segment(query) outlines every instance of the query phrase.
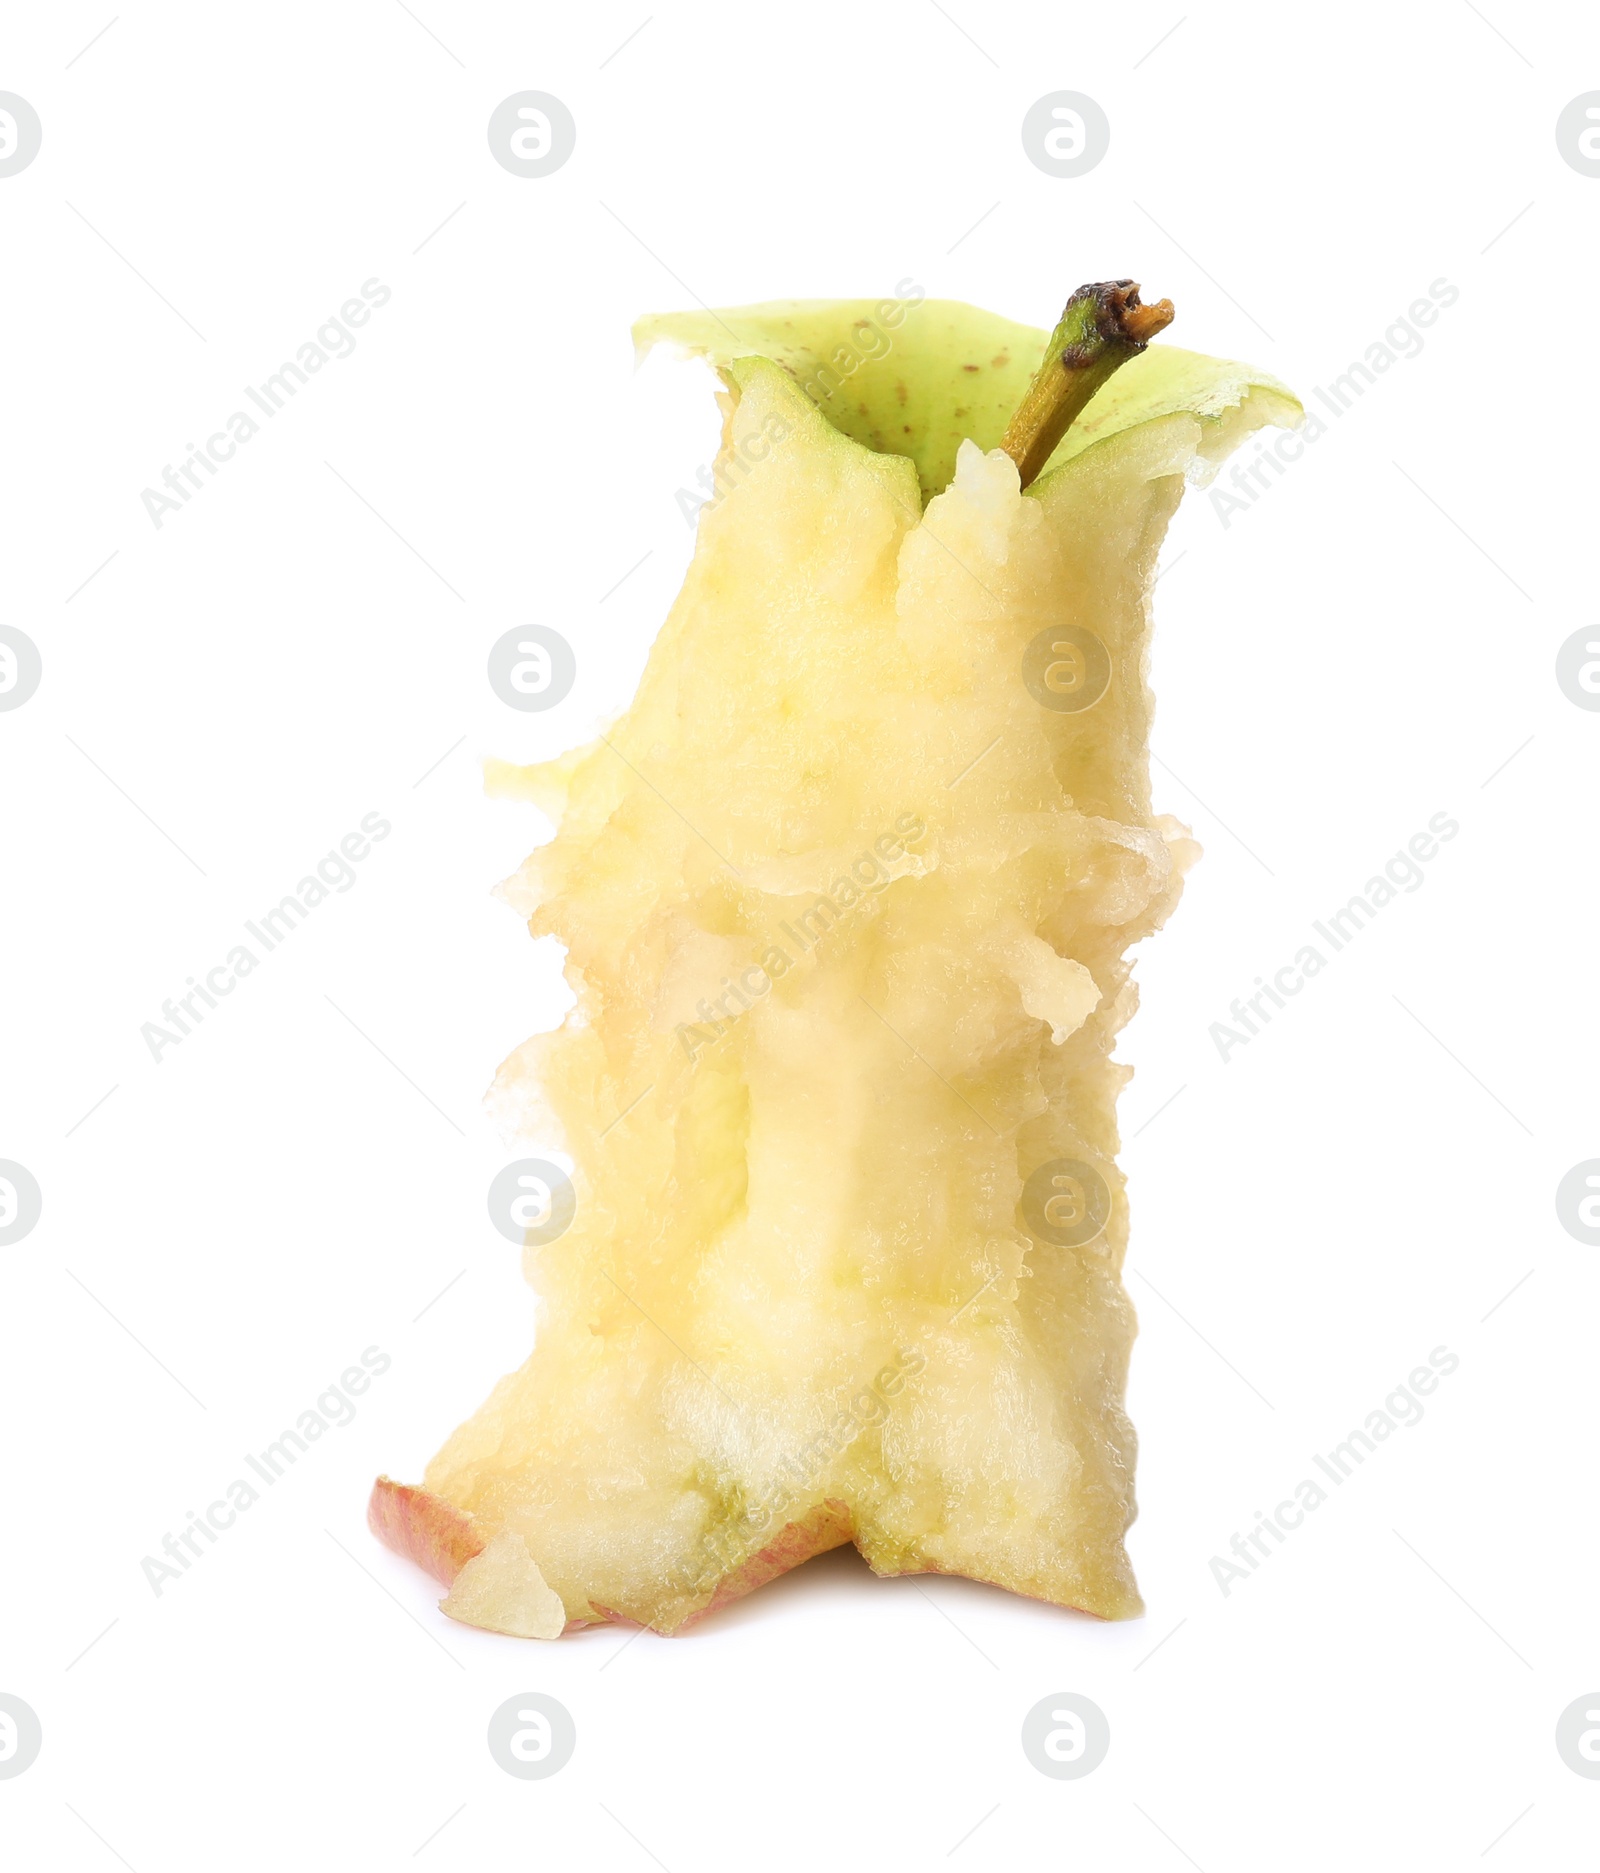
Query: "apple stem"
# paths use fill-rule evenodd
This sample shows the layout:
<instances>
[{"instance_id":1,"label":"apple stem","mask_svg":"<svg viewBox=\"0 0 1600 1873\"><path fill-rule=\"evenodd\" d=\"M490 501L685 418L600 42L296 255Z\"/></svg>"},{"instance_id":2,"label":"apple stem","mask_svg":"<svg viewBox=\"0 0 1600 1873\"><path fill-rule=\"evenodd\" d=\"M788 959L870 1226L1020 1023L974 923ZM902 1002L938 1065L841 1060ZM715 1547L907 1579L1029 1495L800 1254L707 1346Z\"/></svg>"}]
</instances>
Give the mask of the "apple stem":
<instances>
[{"instance_id":1,"label":"apple stem","mask_svg":"<svg viewBox=\"0 0 1600 1873\"><path fill-rule=\"evenodd\" d=\"M1050 340L1043 360L1013 416L1000 446L1017 463L1021 487L1026 489L1043 470L1070 426L1105 382L1173 321L1174 309L1170 299L1144 306L1139 299L1139 284L1131 279L1084 285L1071 295Z\"/></svg>"}]
</instances>

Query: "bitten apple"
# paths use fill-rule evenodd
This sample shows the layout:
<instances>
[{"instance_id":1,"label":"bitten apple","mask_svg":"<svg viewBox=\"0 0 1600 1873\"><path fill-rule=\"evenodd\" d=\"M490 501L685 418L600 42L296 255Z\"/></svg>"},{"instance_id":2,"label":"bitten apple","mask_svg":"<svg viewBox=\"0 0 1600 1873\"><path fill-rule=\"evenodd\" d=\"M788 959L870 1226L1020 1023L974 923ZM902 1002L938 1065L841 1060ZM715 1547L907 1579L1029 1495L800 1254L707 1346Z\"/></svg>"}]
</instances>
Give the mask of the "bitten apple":
<instances>
[{"instance_id":1,"label":"bitten apple","mask_svg":"<svg viewBox=\"0 0 1600 1873\"><path fill-rule=\"evenodd\" d=\"M379 1481L371 1515L379 1536L453 1584L446 1612L501 1631L542 1635L601 1618L674 1630L814 1554L852 1540L878 1573L952 1572L1111 1618L1141 1610L1123 1539L1133 1515L1134 1437L1122 1405L1133 1314L1120 1279L1129 1221L1117 1153L1115 1038L1136 1006L1127 952L1170 913L1196 847L1150 800L1147 661L1155 557L1187 478L1202 479L1254 429L1300 416L1286 389L1252 369L1148 342L1172 315L1125 281L1082 289L1052 335L952 302L796 302L645 320L637 335L709 357L723 380L724 448L689 572L627 714L599 741L538 769L498 771L497 785L544 806L557 830L501 889L535 936L559 939L576 1007L504 1062L492 1097L513 1135L575 1161L576 1221L524 1260L541 1302L537 1348L433 1459L423 1492Z\"/></svg>"}]
</instances>

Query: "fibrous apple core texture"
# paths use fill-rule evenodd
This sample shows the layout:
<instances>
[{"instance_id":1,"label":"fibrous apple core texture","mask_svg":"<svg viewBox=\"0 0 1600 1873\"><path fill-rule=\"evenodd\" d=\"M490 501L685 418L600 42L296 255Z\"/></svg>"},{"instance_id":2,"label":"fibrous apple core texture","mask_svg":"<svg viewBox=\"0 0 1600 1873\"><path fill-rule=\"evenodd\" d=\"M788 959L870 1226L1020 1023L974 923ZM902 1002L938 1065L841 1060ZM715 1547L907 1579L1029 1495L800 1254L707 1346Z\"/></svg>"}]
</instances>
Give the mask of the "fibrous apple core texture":
<instances>
[{"instance_id":1,"label":"fibrous apple core texture","mask_svg":"<svg viewBox=\"0 0 1600 1873\"><path fill-rule=\"evenodd\" d=\"M1032 488L995 444L1046 342L1044 333L946 302L789 303L646 321L639 336L707 355L723 375L723 454L687 576L627 713L590 747L498 781L544 807L556 829L501 890L535 936L559 940L575 1003L557 1031L532 1037L501 1066L491 1099L512 1134L574 1161L575 1221L559 1239L524 1253L538 1305L535 1349L433 1459L420 1491L380 1482L373 1513L386 1538L455 1584L445 1610L494 1630L543 1633L608 1618L674 1631L818 1551L852 1540L877 1573L951 1572L1110 1618L1141 1610L1123 1539L1134 1513L1134 1435L1122 1404L1134 1316L1120 1280L1129 1216L1117 1155L1115 1038L1136 1007L1127 951L1166 920L1196 847L1150 799L1147 661L1155 557L1181 493L1258 425L1298 419L1290 394L1256 371L1156 344L1101 390Z\"/></svg>"}]
</instances>

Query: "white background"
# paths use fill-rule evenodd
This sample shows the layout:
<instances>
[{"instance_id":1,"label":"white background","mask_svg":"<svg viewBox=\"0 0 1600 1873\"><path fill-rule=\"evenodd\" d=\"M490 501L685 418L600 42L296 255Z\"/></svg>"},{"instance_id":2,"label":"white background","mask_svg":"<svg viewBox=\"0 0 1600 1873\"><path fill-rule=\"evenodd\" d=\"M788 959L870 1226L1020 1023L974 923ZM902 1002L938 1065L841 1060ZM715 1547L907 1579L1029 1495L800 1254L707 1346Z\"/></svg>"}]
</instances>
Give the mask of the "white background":
<instances>
[{"instance_id":1,"label":"white background","mask_svg":"<svg viewBox=\"0 0 1600 1873\"><path fill-rule=\"evenodd\" d=\"M128 4L70 2L10 17L0 75L43 119L41 156L0 186L4 555L0 616L41 646L43 686L1 724L7 901L0 1151L39 1178L44 1219L0 1257L0 1400L4 1429L0 1686L40 1713L44 1752L0 1793L0 1837L18 1869L511 1866L801 1869L839 1858L912 1867L1587 1867L1600 1791L1557 1757L1556 1716L1599 1684L1593 1483L1596 1256L1557 1223L1556 1182L1600 1147L1592 1075L1596 717L1557 689L1556 648L1591 621L1597 181L1561 162L1555 116L1600 79L1600 19L1551 5L1073 7L916 1L809 11L763 5ZM1046 326L1073 285L1127 273L1178 302L1177 342L1267 366L1309 401L1441 278L1460 299L1260 501L1225 528L1202 493L1179 514L1158 593L1158 805L1192 822L1208 851L1171 926L1144 951L1125 1107L1142 1513L1130 1539L1149 1617L1108 1626L955 1580L876 1582L852 1554L824 1558L678 1641L603 1629L548 1646L478 1635L439 1616L434 1585L371 1541L362 1513L376 1471L409 1478L529 1344L534 1306L483 1198L506 1154L479 1108L496 1062L565 1005L558 965L488 893L542 834L536 814L483 799L478 762L569 747L624 707L693 544L673 498L716 446L707 374L660 358L634 375L627 328L642 311L920 286ZM394 827L338 895L157 1066L139 1030L371 810ZM332 1432L159 1599L139 1566L370 1345L393 1358L350 1426ZM373 276L393 297L335 361L159 531L139 496ZM1267 1030L1223 1064L1207 1030L1440 811L1461 833ZM1406 1428L1227 1597L1208 1565L1440 1345L1461 1364ZM488 645L534 620L574 642L577 688L548 715L515 715L484 681ZM559 1697L577 1722L577 1754L552 1780L512 1781L484 1747L489 1712L527 1689ZM489 111L525 87L556 93L577 118L577 154L548 179L516 179L489 157ZM1091 1696L1111 1721L1110 1756L1084 1781L1046 1780L1020 1751L1023 1714L1059 1690ZM1023 111L1058 88L1088 92L1111 119L1110 155L1083 179L1047 178L1021 149Z\"/></svg>"}]
</instances>

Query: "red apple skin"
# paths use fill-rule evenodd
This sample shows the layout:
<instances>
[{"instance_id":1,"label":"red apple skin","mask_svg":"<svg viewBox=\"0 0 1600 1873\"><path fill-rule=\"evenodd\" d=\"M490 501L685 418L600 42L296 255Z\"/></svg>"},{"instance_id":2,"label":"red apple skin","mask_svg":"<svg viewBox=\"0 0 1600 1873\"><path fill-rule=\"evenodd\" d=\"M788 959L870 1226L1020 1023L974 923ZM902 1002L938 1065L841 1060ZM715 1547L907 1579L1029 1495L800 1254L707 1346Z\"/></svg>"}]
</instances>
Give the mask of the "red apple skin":
<instances>
[{"instance_id":1,"label":"red apple skin","mask_svg":"<svg viewBox=\"0 0 1600 1873\"><path fill-rule=\"evenodd\" d=\"M768 1545L719 1582L708 1605L688 1617L676 1631L685 1631L707 1616L815 1556L851 1541L854 1533L853 1516L844 1502L828 1498L799 1520L786 1524Z\"/></svg>"},{"instance_id":2,"label":"red apple skin","mask_svg":"<svg viewBox=\"0 0 1600 1873\"><path fill-rule=\"evenodd\" d=\"M708 1601L671 1625L650 1628L665 1637L677 1637L690 1630L709 1615L817 1555L850 1542L854 1532L853 1519L846 1503L830 1498L798 1520L787 1523L764 1548L717 1582ZM612 1623L635 1626L642 1623L629 1615L593 1603L595 1612Z\"/></svg>"},{"instance_id":3,"label":"red apple skin","mask_svg":"<svg viewBox=\"0 0 1600 1873\"><path fill-rule=\"evenodd\" d=\"M873 1574L882 1579L914 1578L919 1575L935 1575L948 1578L967 1579L984 1586L990 1586L1019 1598L1028 1598L1035 1603L1078 1614L1104 1622L1108 1616L1070 1601L1052 1599L1047 1596L1030 1593L1008 1582L992 1579L979 1574L959 1572L934 1566L898 1569L881 1568L864 1555Z\"/></svg>"},{"instance_id":4,"label":"red apple skin","mask_svg":"<svg viewBox=\"0 0 1600 1873\"><path fill-rule=\"evenodd\" d=\"M448 1588L465 1565L487 1545L472 1516L425 1489L380 1476L375 1482L368 1506L369 1528L386 1547L417 1564ZM852 1540L855 1529L848 1505L830 1498L800 1519L786 1524L763 1549L718 1582L709 1600L662 1635L681 1636L709 1615L810 1559ZM937 1567L890 1570L868 1564L880 1578L907 1578L921 1573L973 1579L1016 1594L1022 1591L1011 1583L986 1581L979 1575L962 1576ZM568 1633L599 1622L634 1626L640 1623L622 1612L591 1603L593 1617L568 1620ZM1023 1594L1038 1601L1095 1618L1102 1616L1068 1602Z\"/></svg>"},{"instance_id":5,"label":"red apple skin","mask_svg":"<svg viewBox=\"0 0 1600 1873\"><path fill-rule=\"evenodd\" d=\"M396 1483L385 1475L376 1480L368 1504L368 1527L384 1545L403 1558L413 1561L446 1587L451 1586L464 1566L488 1545L474 1518L443 1498L420 1487ZM581 1618L566 1623L565 1633L600 1623L599 1619Z\"/></svg>"},{"instance_id":6,"label":"red apple skin","mask_svg":"<svg viewBox=\"0 0 1600 1873\"><path fill-rule=\"evenodd\" d=\"M375 1536L392 1551L416 1563L446 1587L451 1586L463 1567L488 1544L476 1529L473 1518L444 1499L418 1487L395 1483L385 1475L376 1479L368 1505L368 1525Z\"/></svg>"},{"instance_id":7,"label":"red apple skin","mask_svg":"<svg viewBox=\"0 0 1600 1873\"><path fill-rule=\"evenodd\" d=\"M418 1565L448 1588L464 1566L488 1544L473 1517L434 1493L381 1476L375 1482L368 1505L368 1525L375 1536L392 1551ZM786 1524L763 1549L718 1582L708 1602L672 1628L670 1637L686 1631L710 1614L815 1556L851 1541L854 1530L850 1511L844 1503L830 1498L799 1520ZM593 1619L568 1620L567 1632L601 1621L634 1626L640 1622L612 1609L592 1604Z\"/></svg>"}]
</instances>

